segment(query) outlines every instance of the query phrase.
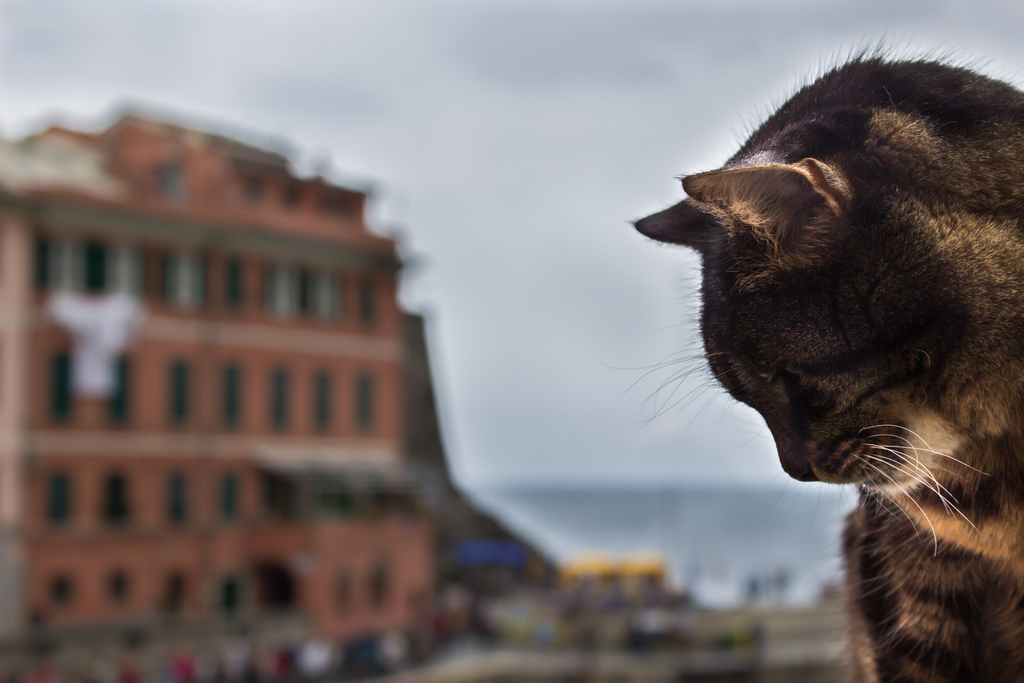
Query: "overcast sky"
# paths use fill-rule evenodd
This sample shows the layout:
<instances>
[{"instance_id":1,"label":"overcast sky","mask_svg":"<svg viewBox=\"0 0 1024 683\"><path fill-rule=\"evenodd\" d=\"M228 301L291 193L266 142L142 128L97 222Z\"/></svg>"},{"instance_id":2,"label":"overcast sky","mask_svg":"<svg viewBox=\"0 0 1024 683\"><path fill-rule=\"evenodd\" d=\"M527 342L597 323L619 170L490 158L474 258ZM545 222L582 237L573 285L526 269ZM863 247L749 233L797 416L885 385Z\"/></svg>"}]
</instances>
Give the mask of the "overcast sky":
<instances>
[{"instance_id":1,"label":"overcast sky","mask_svg":"<svg viewBox=\"0 0 1024 683\"><path fill-rule=\"evenodd\" d=\"M429 340L449 454L460 480L474 485L531 482L782 482L785 478L761 419L708 384L694 322L699 271L696 259L685 251L659 246L634 234L629 221L681 199L677 175L718 166L736 149L744 131L827 61L863 43L883 39L914 55L930 49L958 54L987 73L1022 84L1024 7L1018 3L642 2L348 0L51 2L0 0L0 136L18 137L55 122L99 130L129 103L145 112L254 140L284 140L300 169L330 165L336 180L375 187L374 224L383 231L398 231L411 267L402 292L406 306L429 314Z\"/></svg>"}]
</instances>

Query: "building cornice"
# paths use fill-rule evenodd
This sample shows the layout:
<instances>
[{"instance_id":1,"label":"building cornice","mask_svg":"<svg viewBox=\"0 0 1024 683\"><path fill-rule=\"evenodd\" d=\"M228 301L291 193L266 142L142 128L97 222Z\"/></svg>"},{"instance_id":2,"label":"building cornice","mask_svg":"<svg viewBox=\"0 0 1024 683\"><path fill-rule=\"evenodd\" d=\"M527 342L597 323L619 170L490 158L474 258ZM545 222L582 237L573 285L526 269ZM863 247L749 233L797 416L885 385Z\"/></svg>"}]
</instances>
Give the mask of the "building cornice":
<instances>
[{"instance_id":1,"label":"building cornice","mask_svg":"<svg viewBox=\"0 0 1024 683\"><path fill-rule=\"evenodd\" d=\"M65 230L108 234L122 239L142 241L150 240L173 244L188 249L226 249L331 266L337 266L359 269L377 269L398 270L402 264L393 251L367 245L349 244L302 234L287 234L282 229L251 222L219 222L197 217L162 215L144 208L123 207L99 202L25 196L0 190L0 210L12 211L31 224L58 227Z\"/></svg>"},{"instance_id":2,"label":"building cornice","mask_svg":"<svg viewBox=\"0 0 1024 683\"><path fill-rule=\"evenodd\" d=\"M220 433L214 434L180 431L139 432L102 430L47 429L27 432L27 450L33 455L75 457L170 457L207 456L219 459L246 459L258 462L283 462L359 467L364 466L386 469L401 467L400 440L389 439L322 437L298 437Z\"/></svg>"}]
</instances>

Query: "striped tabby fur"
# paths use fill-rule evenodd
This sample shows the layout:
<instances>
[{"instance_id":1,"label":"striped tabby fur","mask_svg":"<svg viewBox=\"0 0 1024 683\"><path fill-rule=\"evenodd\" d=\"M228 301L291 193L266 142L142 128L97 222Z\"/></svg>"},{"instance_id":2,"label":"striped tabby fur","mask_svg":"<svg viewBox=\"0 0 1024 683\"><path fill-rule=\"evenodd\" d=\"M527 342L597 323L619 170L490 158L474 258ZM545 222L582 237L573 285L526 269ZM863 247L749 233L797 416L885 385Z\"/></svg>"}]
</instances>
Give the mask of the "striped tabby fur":
<instances>
[{"instance_id":1,"label":"striped tabby fur","mask_svg":"<svg viewBox=\"0 0 1024 683\"><path fill-rule=\"evenodd\" d=\"M732 396L760 411L774 437L783 468L797 480L858 484L861 501L846 523L845 544L853 681L1024 682L1024 94L1006 84L948 64L864 56L835 68L800 90L757 129L723 168L683 178L687 200L635 224L648 237L697 249L703 260L701 329L709 365Z\"/></svg>"}]
</instances>

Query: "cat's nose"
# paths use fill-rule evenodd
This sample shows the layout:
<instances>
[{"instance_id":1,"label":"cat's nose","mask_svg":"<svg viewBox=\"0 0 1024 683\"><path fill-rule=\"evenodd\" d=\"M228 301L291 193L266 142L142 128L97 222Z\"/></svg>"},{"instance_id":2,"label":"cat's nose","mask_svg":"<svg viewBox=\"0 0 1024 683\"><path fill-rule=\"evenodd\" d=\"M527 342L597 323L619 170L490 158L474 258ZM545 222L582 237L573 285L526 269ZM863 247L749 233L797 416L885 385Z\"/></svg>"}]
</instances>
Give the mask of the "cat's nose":
<instances>
[{"instance_id":1,"label":"cat's nose","mask_svg":"<svg viewBox=\"0 0 1024 683\"><path fill-rule=\"evenodd\" d=\"M783 468L790 476L799 481L807 482L818 481L820 480L813 470L809 461L804 461L796 464L796 466L787 466L786 460L783 460Z\"/></svg>"},{"instance_id":2,"label":"cat's nose","mask_svg":"<svg viewBox=\"0 0 1024 683\"><path fill-rule=\"evenodd\" d=\"M812 467L812 461L810 451L801 439L794 437L768 425L776 443L780 462L784 470L794 479L807 482L819 480Z\"/></svg>"}]
</instances>

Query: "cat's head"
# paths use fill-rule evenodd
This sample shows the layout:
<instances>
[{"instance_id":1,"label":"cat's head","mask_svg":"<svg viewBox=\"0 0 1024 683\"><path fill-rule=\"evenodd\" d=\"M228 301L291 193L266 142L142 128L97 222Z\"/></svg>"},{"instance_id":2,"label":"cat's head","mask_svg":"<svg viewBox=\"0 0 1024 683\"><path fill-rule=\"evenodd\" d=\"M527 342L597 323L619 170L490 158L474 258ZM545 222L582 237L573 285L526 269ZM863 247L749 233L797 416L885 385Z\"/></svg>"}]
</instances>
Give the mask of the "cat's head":
<instances>
[{"instance_id":1,"label":"cat's head","mask_svg":"<svg viewBox=\"0 0 1024 683\"><path fill-rule=\"evenodd\" d=\"M1000 434L1013 419L1024 371L1023 307L1004 287L1020 288L1021 239L1001 237L999 224L936 200L867 171L872 160L855 165L845 156L795 159L760 152L737 158L721 169L683 178L687 200L635 223L641 233L656 240L688 246L700 252L703 263L701 328L708 362L716 378L736 398L760 412L772 432L783 468L796 479L865 484L879 488L912 484L925 475L915 467L944 469L942 460L970 439Z\"/></svg>"}]
</instances>

